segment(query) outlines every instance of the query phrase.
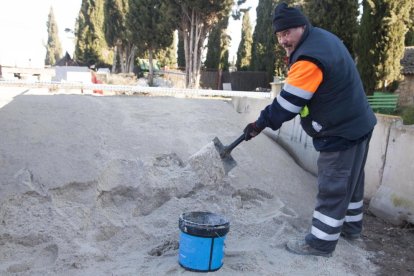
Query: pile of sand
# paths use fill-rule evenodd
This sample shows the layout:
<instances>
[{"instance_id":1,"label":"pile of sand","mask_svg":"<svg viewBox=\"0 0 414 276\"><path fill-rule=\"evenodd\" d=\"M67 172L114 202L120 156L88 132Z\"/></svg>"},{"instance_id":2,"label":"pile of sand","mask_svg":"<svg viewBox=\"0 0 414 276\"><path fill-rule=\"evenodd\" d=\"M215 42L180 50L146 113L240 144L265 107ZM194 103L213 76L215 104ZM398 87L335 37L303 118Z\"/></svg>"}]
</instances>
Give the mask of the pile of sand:
<instances>
[{"instance_id":1,"label":"pile of sand","mask_svg":"<svg viewBox=\"0 0 414 276\"><path fill-rule=\"evenodd\" d=\"M304 234L308 230L316 191L316 179L298 167L285 151L264 135L239 145L232 154L239 164L228 175L224 174L211 141L216 135L226 145L239 136L246 122L224 101L147 97L99 97L80 95L52 95L40 90L27 91L20 94L13 90L4 90L0 95L16 94L12 101L0 108L0 274L45 275L157 275L190 273L178 265L178 219L181 213L192 211L209 211L223 215L230 220L230 231L227 235L223 267L216 273L222 275L374 275L376 267L367 260L369 254L341 239L333 258L295 256L287 252L284 247L288 239Z\"/></svg>"}]
</instances>

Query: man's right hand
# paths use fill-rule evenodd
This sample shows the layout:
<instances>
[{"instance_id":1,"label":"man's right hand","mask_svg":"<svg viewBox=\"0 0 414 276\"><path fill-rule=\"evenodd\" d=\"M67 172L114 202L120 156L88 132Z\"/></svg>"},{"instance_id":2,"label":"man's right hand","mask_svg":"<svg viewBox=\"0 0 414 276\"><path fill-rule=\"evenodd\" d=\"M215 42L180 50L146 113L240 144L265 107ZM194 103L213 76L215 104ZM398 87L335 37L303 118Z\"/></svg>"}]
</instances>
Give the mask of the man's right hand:
<instances>
[{"instance_id":1,"label":"man's right hand","mask_svg":"<svg viewBox=\"0 0 414 276\"><path fill-rule=\"evenodd\" d=\"M245 136L245 141L248 141L259 134L264 129L258 128L255 122L252 123L249 123L245 128L243 132L244 132Z\"/></svg>"}]
</instances>

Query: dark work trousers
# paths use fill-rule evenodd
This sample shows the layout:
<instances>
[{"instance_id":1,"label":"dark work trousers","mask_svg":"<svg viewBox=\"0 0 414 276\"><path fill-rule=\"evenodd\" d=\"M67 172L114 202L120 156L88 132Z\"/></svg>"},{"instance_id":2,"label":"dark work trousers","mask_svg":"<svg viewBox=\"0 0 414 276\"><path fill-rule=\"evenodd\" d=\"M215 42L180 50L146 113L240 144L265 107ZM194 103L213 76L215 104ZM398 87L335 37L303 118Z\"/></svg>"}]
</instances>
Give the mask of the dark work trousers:
<instances>
[{"instance_id":1,"label":"dark work trousers","mask_svg":"<svg viewBox=\"0 0 414 276\"><path fill-rule=\"evenodd\" d=\"M311 247L326 252L332 252L335 248L341 233L348 234L359 234L362 229L363 197L364 191L364 168L368 152L370 137L363 141L344 151L332 152L321 152L317 161L318 167L318 182L319 190L317 196L317 203L313 215L311 232L305 237L306 241Z\"/></svg>"}]
</instances>

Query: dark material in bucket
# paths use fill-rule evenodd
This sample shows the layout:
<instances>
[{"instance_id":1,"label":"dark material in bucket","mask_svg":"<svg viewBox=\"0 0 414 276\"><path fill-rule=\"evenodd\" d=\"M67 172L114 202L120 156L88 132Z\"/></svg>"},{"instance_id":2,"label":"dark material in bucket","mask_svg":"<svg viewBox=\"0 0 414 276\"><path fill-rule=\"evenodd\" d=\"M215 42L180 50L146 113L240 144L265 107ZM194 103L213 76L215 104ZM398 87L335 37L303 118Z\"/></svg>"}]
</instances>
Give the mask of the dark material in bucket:
<instances>
[{"instance_id":1,"label":"dark material in bucket","mask_svg":"<svg viewBox=\"0 0 414 276\"><path fill-rule=\"evenodd\" d=\"M226 235L229 231L229 221L219 215L208 212L189 212L181 215L179 219L179 227L181 231L180 237L179 254L179 264L187 270L205 272L219 270L223 264L224 250L224 243Z\"/></svg>"},{"instance_id":2,"label":"dark material in bucket","mask_svg":"<svg viewBox=\"0 0 414 276\"><path fill-rule=\"evenodd\" d=\"M226 235L229 231L229 221L219 215L213 213L207 212L190 212L188 213L184 213L180 216L179 221L179 227L181 231L191 235L203 237L221 237Z\"/></svg>"}]
</instances>

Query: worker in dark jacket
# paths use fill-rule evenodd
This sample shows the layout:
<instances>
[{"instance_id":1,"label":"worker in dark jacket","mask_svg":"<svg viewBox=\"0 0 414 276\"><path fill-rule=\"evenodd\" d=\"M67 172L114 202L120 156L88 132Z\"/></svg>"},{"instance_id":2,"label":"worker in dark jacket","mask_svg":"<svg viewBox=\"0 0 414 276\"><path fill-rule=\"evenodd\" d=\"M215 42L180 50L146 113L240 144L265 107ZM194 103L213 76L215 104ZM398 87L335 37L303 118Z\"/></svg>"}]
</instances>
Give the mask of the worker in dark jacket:
<instances>
[{"instance_id":1,"label":"worker in dark jacket","mask_svg":"<svg viewBox=\"0 0 414 276\"><path fill-rule=\"evenodd\" d=\"M244 131L246 141L254 137L267 127L276 130L285 122L300 114L302 127L313 140L314 148L320 152L318 159L318 188L317 203L314 210L310 232L306 237L287 242L287 250L297 254L308 255L331 256L340 236L350 239L359 238L362 228L363 195L364 189L364 168L367 156L369 143L373 129L376 123L376 118L366 99L365 93L355 63L341 40L330 32L312 26L299 9L280 3L275 9L273 17L273 29L279 43L286 51L289 62L289 70L281 93L261 113L257 120L247 125Z\"/></svg>"}]
</instances>

